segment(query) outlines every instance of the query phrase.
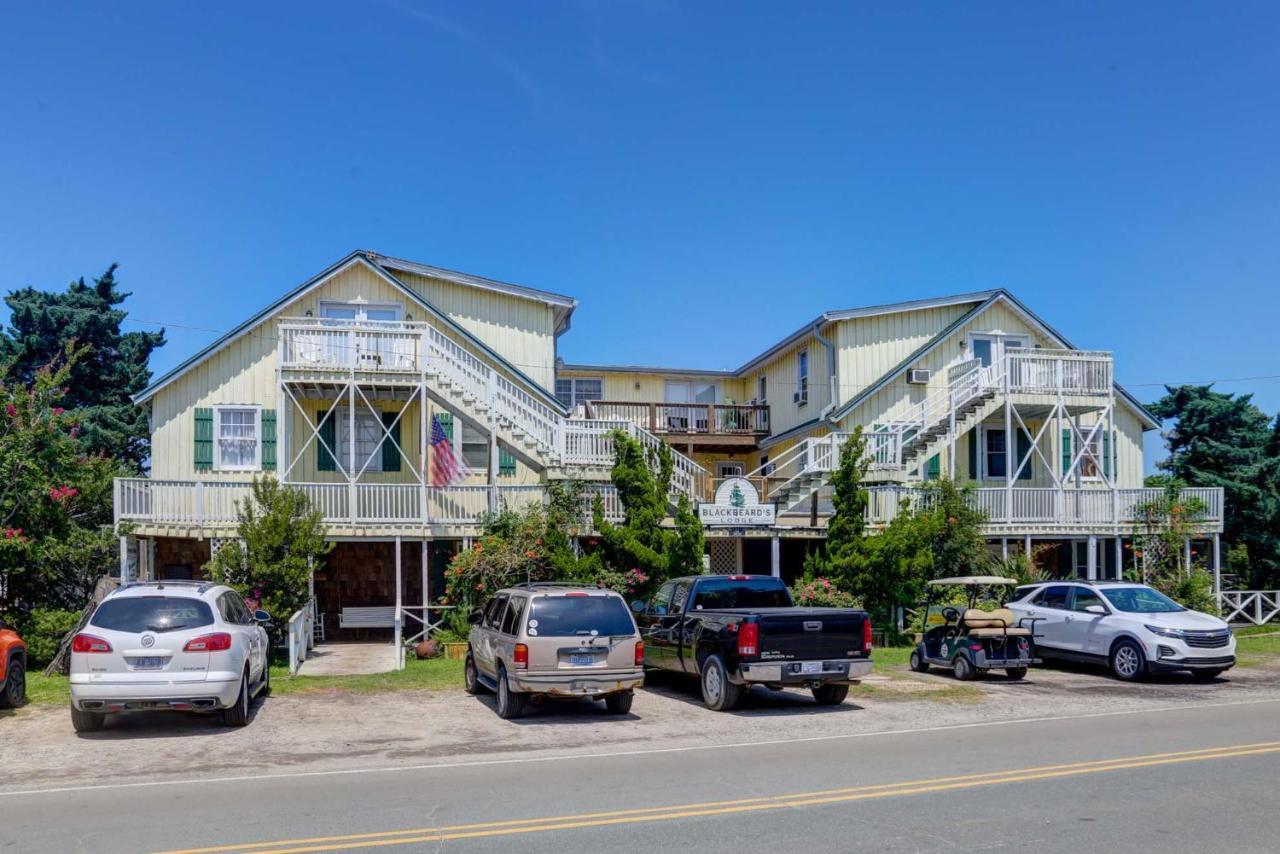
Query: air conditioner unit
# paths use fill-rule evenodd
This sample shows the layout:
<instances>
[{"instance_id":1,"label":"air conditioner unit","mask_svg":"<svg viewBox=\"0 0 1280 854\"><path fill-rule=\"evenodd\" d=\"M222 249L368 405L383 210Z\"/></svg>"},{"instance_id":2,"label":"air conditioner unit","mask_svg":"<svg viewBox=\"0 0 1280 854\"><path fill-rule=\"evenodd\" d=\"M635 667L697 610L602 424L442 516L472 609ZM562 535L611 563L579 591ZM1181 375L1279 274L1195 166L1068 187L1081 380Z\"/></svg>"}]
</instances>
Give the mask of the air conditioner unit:
<instances>
[{"instance_id":1,"label":"air conditioner unit","mask_svg":"<svg viewBox=\"0 0 1280 854\"><path fill-rule=\"evenodd\" d=\"M803 393L798 391L793 393L793 403L807 403L807 393Z\"/></svg>"},{"instance_id":2,"label":"air conditioner unit","mask_svg":"<svg viewBox=\"0 0 1280 854\"><path fill-rule=\"evenodd\" d=\"M931 378L932 371L928 369L910 369L908 376L908 383L915 384L928 384Z\"/></svg>"}]
</instances>

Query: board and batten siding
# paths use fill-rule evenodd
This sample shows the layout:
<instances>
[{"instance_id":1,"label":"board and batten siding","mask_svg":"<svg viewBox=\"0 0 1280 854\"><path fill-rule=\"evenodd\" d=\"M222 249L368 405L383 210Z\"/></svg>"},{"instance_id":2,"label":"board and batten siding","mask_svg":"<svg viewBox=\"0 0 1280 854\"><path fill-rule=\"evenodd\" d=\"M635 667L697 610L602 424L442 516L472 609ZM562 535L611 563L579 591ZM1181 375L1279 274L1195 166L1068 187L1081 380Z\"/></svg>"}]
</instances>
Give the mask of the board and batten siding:
<instances>
[{"instance_id":1,"label":"board and batten siding","mask_svg":"<svg viewBox=\"0 0 1280 854\"><path fill-rule=\"evenodd\" d=\"M744 382L737 378L678 373L647 373L623 371L562 369L558 373L558 378L597 378L602 380L603 400L618 402L662 403L665 399L665 389L667 381L716 384L720 387L719 402L730 400L736 403L742 403L750 399L750 395L744 396Z\"/></svg>"},{"instance_id":2,"label":"board and batten siding","mask_svg":"<svg viewBox=\"0 0 1280 854\"><path fill-rule=\"evenodd\" d=\"M833 334L827 336L838 347L839 404L843 403L860 393L970 310L974 302L934 308L897 312L837 321Z\"/></svg>"},{"instance_id":3,"label":"board and batten siding","mask_svg":"<svg viewBox=\"0 0 1280 854\"><path fill-rule=\"evenodd\" d=\"M194 409L222 405L255 405L277 411L279 456L285 453L283 430L289 400L278 398L277 379L278 321L288 317L319 316L321 301L397 303L416 320L429 320L410 297L362 263L353 263L317 288L293 300L156 392L150 401L152 440L151 476L155 479L244 479L247 472L196 471L194 464ZM489 344L506 358L509 352L520 358L529 359L528 350ZM532 300L485 291L486 295L523 304ZM548 391L554 386L550 373L546 375ZM478 316L484 303L477 303L472 312ZM282 459L278 470L282 472L289 463ZM291 474L293 481L303 479ZM475 344L463 344L475 350Z\"/></svg>"},{"instance_id":4,"label":"board and batten siding","mask_svg":"<svg viewBox=\"0 0 1280 854\"><path fill-rule=\"evenodd\" d=\"M743 373L743 378L749 388L754 388L761 374L766 378L771 430L773 434L779 434L816 418L830 402L830 371L828 351L814 336L810 335L763 363ZM797 402L794 398L797 391L799 355L803 350L808 352L809 369L807 403Z\"/></svg>"}]
</instances>

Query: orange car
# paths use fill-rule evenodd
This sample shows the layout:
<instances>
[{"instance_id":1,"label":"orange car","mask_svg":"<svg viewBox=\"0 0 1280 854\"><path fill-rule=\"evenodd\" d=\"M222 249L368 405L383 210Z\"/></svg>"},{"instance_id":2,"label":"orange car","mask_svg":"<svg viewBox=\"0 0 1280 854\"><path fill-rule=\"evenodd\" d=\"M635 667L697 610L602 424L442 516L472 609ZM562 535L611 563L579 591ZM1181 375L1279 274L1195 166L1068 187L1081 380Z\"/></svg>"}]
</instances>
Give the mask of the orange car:
<instances>
[{"instance_id":1,"label":"orange car","mask_svg":"<svg viewBox=\"0 0 1280 854\"><path fill-rule=\"evenodd\" d=\"M18 706L23 702L25 695L26 645L18 634L0 620L0 708Z\"/></svg>"}]
</instances>

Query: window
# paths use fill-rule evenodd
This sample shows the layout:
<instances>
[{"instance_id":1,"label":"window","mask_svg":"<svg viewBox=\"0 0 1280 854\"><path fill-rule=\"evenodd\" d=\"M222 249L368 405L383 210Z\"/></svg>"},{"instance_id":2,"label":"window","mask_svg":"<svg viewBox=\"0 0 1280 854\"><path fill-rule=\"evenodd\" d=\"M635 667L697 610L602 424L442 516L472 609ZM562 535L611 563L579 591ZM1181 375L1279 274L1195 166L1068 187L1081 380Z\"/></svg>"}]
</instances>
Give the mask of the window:
<instances>
[{"instance_id":1,"label":"window","mask_svg":"<svg viewBox=\"0 0 1280 854\"><path fill-rule=\"evenodd\" d=\"M662 615L666 614L669 608L675 585L674 582L666 582L654 596L650 604L650 610L657 615Z\"/></svg>"},{"instance_id":2,"label":"window","mask_svg":"<svg viewBox=\"0 0 1280 854\"><path fill-rule=\"evenodd\" d=\"M239 595L233 592L228 592L221 595L218 599L218 609L224 621L230 624L247 625L252 623L253 619L249 612L247 607Z\"/></svg>"},{"instance_id":3,"label":"window","mask_svg":"<svg viewBox=\"0 0 1280 854\"><path fill-rule=\"evenodd\" d=\"M334 449L340 465L346 471L357 473L363 470L367 472L379 472L383 470L382 463L381 445L384 435L381 414L371 411L366 407L356 411L354 420L355 434L355 464L351 463L350 421L348 408L340 407L335 411L333 416L336 420L336 445Z\"/></svg>"},{"instance_id":4,"label":"window","mask_svg":"<svg viewBox=\"0 0 1280 854\"><path fill-rule=\"evenodd\" d=\"M678 583L672 595L671 606L671 613L681 613L684 608L689 591L690 584L687 581L682 583Z\"/></svg>"},{"instance_id":5,"label":"window","mask_svg":"<svg viewBox=\"0 0 1280 854\"><path fill-rule=\"evenodd\" d=\"M1076 587L1074 590L1074 597L1072 607L1073 610L1082 612L1091 606L1101 606L1105 608L1104 601L1098 593L1090 588Z\"/></svg>"},{"instance_id":6,"label":"window","mask_svg":"<svg viewBox=\"0 0 1280 854\"><path fill-rule=\"evenodd\" d=\"M764 374L758 377L758 384L757 403L762 405L767 403L767 378Z\"/></svg>"},{"instance_id":7,"label":"window","mask_svg":"<svg viewBox=\"0 0 1280 854\"><path fill-rule=\"evenodd\" d=\"M520 627L520 621L527 600L521 596L515 596L510 599L509 606L503 616L500 630L502 634L513 635L517 633Z\"/></svg>"},{"instance_id":8,"label":"window","mask_svg":"<svg viewBox=\"0 0 1280 854\"><path fill-rule=\"evenodd\" d=\"M396 303L335 302L321 301L319 314L323 318L344 320L395 321L401 318L402 306Z\"/></svg>"},{"instance_id":9,"label":"window","mask_svg":"<svg viewBox=\"0 0 1280 854\"><path fill-rule=\"evenodd\" d=\"M726 579L704 579L699 582L693 604L693 610L708 609L764 608L784 608L793 605L783 584L777 579L765 578L743 581Z\"/></svg>"},{"instance_id":10,"label":"window","mask_svg":"<svg viewBox=\"0 0 1280 854\"><path fill-rule=\"evenodd\" d=\"M809 359L807 350L801 350L798 355L797 368L797 390L794 396L795 402L801 405L806 404L808 399Z\"/></svg>"},{"instance_id":11,"label":"window","mask_svg":"<svg viewBox=\"0 0 1280 854\"><path fill-rule=\"evenodd\" d=\"M766 477L771 476L774 472L774 466L770 464L768 455L762 455L760 459L760 466L761 474Z\"/></svg>"},{"instance_id":12,"label":"window","mask_svg":"<svg viewBox=\"0 0 1280 854\"><path fill-rule=\"evenodd\" d=\"M489 463L489 437L484 433L455 418L455 424L459 425L461 432L461 451L464 462L469 468L486 471Z\"/></svg>"},{"instance_id":13,"label":"window","mask_svg":"<svg viewBox=\"0 0 1280 854\"><path fill-rule=\"evenodd\" d=\"M1006 437L1004 429L985 429L984 446L985 477L990 478L1005 478L1007 473L1006 462Z\"/></svg>"},{"instance_id":14,"label":"window","mask_svg":"<svg viewBox=\"0 0 1280 854\"><path fill-rule=\"evenodd\" d=\"M1181 606L1163 594L1150 587L1133 587L1109 588L1102 592L1116 609L1129 613L1172 613L1186 610Z\"/></svg>"},{"instance_id":15,"label":"window","mask_svg":"<svg viewBox=\"0 0 1280 854\"><path fill-rule=\"evenodd\" d=\"M555 396L565 407L574 408L579 404L588 401L597 401L603 399L603 382L601 378L557 378Z\"/></svg>"},{"instance_id":16,"label":"window","mask_svg":"<svg viewBox=\"0 0 1280 854\"><path fill-rule=\"evenodd\" d=\"M552 595L534 598L530 610L530 621L537 620L536 635L555 637L595 636L606 637L631 636L636 633L635 623L623 600L615 595L599 595L577 596Z\"/></svg>"},{"instance_id":17,"label":"window","mask_svg":"<svg viewBox=\"0 0 1280 854\"><path fill-rule=\"evenodd\" d=\"M507 594L501 594L493 600L487 610L484 622L486 627L497 629L500 623L508 598Z\"/></svg>"},{"instance_id":18,"label":"window","mask_svg":"<svg viewBox=\"0 0 1280 854\"><path fill-rule=\"evenodd\" d=\"M90 625L109 630L134 633L149 631L159 633L212 625L214 621L212 610L206 602L196 598L145 595L141 596L126 596L105 601L95 610Z\"/></svg>"},{"instance_id":19,"label":"window","mask_svg":"<svg viewBox=\"0 0 1280 854\"><path fill-rule=\"evenodd\" d=\"M1070 597L1070 588L1064 585L1054 585L1046 588L1033 600L1032 604L1041 607L1064 610L1068 609L1068 604Z\"/></svg>"},{"instance_id":20,"label":"window","mask_svg":"<svg viewBox=\"0 0 1280 854\"><path fill-rule=\"evenodd\" d=\"M260 467L261 435L260 409L256 407L215 407L216 443L216 468L223 470L255 470Z\"/></svg>"},{"instance_id":21,"label":"window","mask_svg":"<svg viewBox=\"0 0 1280 854\"><path fill-rule=\"evenodd\" d=\"M716 464L716 477L721 478L736 476L742 476L744 473L744 467L741 462L719 461Z\"/></svg>"}]
</instances>

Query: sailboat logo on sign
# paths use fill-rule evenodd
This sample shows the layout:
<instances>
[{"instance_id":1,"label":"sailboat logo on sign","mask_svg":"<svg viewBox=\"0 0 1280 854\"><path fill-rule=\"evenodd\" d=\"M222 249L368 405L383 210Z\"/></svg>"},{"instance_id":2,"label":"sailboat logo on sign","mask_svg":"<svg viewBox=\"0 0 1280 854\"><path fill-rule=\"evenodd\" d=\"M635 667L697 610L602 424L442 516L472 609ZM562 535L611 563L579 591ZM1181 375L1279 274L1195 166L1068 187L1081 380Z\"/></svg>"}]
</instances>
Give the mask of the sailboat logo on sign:
<instances>
[{"instance_id":1,"label":"sailboat logo on sign","mask_svg":"<svg viewBox=\"0 0 1280 854\"><path fill-rule=\"evenodd\" d=\"M728 526L733 527L774 525L776 520L776 509L774 504L760 502L758 489L747 479L742 477L728 477L717 487L714 502L698 504L699 520L706 526Z\"/></svg>"}]
</instances>

